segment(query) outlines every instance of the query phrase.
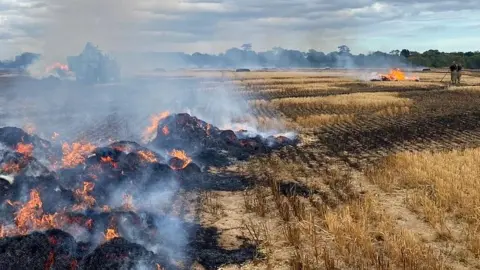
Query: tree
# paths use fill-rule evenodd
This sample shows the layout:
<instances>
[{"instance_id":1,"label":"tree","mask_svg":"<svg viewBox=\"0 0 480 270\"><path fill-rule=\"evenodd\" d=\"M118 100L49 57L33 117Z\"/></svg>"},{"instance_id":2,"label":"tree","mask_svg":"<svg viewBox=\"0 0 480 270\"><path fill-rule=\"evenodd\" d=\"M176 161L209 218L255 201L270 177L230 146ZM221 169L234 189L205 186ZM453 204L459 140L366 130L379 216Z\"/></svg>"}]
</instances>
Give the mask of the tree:
<instances>
[{"instance_id":1,"label":"tree","mask_svg":"<svg viewBox=\"0 0 480 270\"><path fill-rule=\"evenodd\" d=\"M400 53L400 56L403 56L405 58L409 58L411 54L409 50L407 49L402 49Z\"/></svg>"},{"instance_id":2,"label":"tree","mask_svg":"<svg viewBox=\"0 0 480 270\"><path fill-rule=\"evenodd\" d=\"M348 46L344 45L341 45L337 47L339 52L339 53L344 54L350 54L350 48Z\"/></svg>"},{"instance_id":3,"label":"tree","mask_svg":"<svg viewBox=\"0 0 480 270\"><path fill-rule=\"evenodd\" d=\"M399 50L394 50L390 51L390 54L396 56L397 56L401 53L400 52Z\"/></svg>"},{"instance_id":4,"label":"tree","mask_svg":"<svg viewBox=\"0 0 480 270\"><path fill-rule=\"evenodd\" d=\"M244 51L251 51L252 49L252 44L250 43L245 43L247 44L242 44L241 47Z\"/></svg>"}]
</instances>

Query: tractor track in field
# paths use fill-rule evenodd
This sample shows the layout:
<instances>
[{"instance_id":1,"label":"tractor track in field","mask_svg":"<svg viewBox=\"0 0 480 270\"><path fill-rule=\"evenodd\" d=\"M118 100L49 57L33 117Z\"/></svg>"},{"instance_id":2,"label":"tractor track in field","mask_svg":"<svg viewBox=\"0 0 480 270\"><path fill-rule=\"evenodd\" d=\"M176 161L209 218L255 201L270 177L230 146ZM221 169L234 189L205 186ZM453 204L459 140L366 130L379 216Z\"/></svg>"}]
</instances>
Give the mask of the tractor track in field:
<instances>
[{"instance_id":1,"label":"tractor track in field","mask_svg":"<svg viewBox=\"0 0 480 270\"><path fill-rule=\"evenodd\" d=\"M480 146L480 111L475 111L436 116L428 116L416 118L405 118L401 119L395 118L375 118L359 120L354 123L339 123L315 130L314 134L320 144L327 147L327 155L338 157L345 161L351 166L358 169L362 169L369 165L390 154L403 151L411 151L434 150L438 151L445 150L461 149Z\"/></svg>"},{"instance_id":2,"label":"tractor track in field","mask_svg":"<svg viewBox=\"0 0 480 270\"><path fill-rule=\"evenodd\" d=\"M316 89L298 91L299 87L292 87L292 89L288 89L275 91L263 91L260 89L251 89L247 88L248 91L244 92L244 97L249 100L259 99L268 100L287 98L300 98L323 97L335 95L341 95L358 93L395 92L419 92L439 90L444 90L448 87L439 87L438 85L434 85L426 87L411 87L407 88L389 87L365 86L349 86L347 85L334 90Z\"/></svg>"}]
</instances>

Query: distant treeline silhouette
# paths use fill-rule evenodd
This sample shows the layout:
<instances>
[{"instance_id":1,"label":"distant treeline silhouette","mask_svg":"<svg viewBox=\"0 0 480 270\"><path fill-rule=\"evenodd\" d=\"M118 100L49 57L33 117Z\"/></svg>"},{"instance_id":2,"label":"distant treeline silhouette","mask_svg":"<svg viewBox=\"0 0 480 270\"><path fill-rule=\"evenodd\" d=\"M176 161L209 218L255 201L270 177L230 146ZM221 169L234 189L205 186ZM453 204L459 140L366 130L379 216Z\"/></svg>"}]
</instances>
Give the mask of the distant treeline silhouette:
<instances>
[{"instance_id":1,"label":"distant treeline silhouette","mask_svg":"<svg viewBox=\"0 0 480 270\"><path fill-rule=\"evenodd\" d=\"M14 60L12 60L0 61L0 68L7 69L23 69L29 66L30 65L40 57L40 54L25 52L20 55L16 56Z\"/></svg>"},{"instance_id":2,"label":"distant treeline silhouette","mask_svg":"<svg viewBox=\"0 0 480 270\"><path fill-rule=\"evenodd\" d=\"M129 55L145 59L153 66L166 68L173 67L178 68L182 67L187 68L327 68L352 68L399 67L428 67L437 68L449 66L452 61L456 61L462 64L467 69L480 69L480 51L470 52L441 52L437 50L429 50L422 53L405 49L386 52L377 51L366 54L352 54L349 47L345 45L339 46L337 51L326 53L312 49L305 52L277 47L264 52L257 52L253 50L251 44L244 44L238 48L232 48L223 53L217 54L196 53L190 54L179 52L155 52ZM14 61L8 61L0 62L0 67L7 68L19 68L26 67L38 58L39 54L25 53L16 57ZM114 54L121 58L121 54Z\"/></svg>"}]
</instances>

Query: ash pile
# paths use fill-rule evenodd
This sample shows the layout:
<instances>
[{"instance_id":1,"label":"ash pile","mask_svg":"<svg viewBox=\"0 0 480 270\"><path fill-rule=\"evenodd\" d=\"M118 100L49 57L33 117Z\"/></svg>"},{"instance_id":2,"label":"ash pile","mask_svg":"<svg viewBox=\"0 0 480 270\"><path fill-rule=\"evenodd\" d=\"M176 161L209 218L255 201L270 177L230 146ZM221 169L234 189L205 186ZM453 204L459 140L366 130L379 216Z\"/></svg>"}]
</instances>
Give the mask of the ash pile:
<instances>
[{"instance_id":1,"label":"ash pile","mask_svg":"<svg viewBox=\"0 0 480 270\"><path fill-rule=\"evenodd\" d=\"M189 114L180 113L161 117L149 131L156 133L155 139L143 144L129 141L119 141L101 146L86 142L53 143L14 127L0 127L0 269L182 269L176 264L180 261L189 263L198 255L195 250L193 236L186 233L178 221L165 210L170 207L174 197L178 196L187 186L201 188L202 178L208 178L209 174L201 168L238 159L244 159L251 155L267 153L283 146L296 144L297 140L281 136L275 137L248 136L246 131L221 130ZM184 244L178 244L183 236L186 240Z\"/></svg>"}]
</instances>

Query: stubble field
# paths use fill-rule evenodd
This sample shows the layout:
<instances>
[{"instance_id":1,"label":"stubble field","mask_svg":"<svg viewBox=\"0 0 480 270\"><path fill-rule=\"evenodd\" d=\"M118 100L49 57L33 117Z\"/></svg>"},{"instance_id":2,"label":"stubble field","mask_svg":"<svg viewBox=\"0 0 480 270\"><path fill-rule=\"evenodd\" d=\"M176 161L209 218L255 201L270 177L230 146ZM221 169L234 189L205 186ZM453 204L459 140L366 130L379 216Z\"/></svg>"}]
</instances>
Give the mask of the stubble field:
<instances>
[{"instance_id":1,"label":"stubble field","mask_svg":"<svg viewBox=\"0 0 480 270\"><path fill-rule=\"evenodd\" d=\"M480 181L480 77L478 73L465 71L461 86L448 86L448 75L442 83L443 71L421 72L416 74L422 81L373 82L360 80L344 71L317 71L313 72L190 72L187 76L202 77L205 89L217 87L232 79L237 92L248 99L253 113L266 129L278 124L277 120L282 119L284 125L297 131L303 142L299 147L288 147L267 156L255 158L228 168L217 168L211 172L221 175L236 175L248 183L244 190L211 191L201 195L203 204L200 219L203 224L217 228L219 232L218 244L226 249L239 250L246 242L259 246L254 259L240 265L229 264L225 260L223 269L480 269L480 192L478 188Z\"/></svg>"},{"instance_id":2,"label":"stubble field","mask_svg":"<svg viewBox=\"0 0 480 270\"><path fill-rule=\"evenodd\" d=\"M450 86L445 71L419 72L411 75L418 76L421 81L372 82L360 79L370 71L317 70L313 71L237 72L222 71L187 71L144 74L144 84L161 79L164 84L154 86L142 95L135 89L106 86L68 91L58 86L55 101L29 83L5 92L1 96L4 106L0 110L0 120L12 120L1 125L14 125L26 117L46 134L56 131L62 136L81 137L93 142L98 137L104 138L138 140L121 121L126 117L142 130L140 115L150 114L182 97L178 110L191 106L199 99L205 107L221 100L236 100L213 95L220 89L248 100L250 112L265 131L276 129L295 131L302 141L299 146L288 146L267 155L257 156L228 167L209 167L213 180L199 190L187 191L174 197L168 212L201 225L205 229L192 231L196 247L204 251L191 258L195 263L180 269L476 269L480 268L480 72L465 71L460 86ZM191 82L198 95L194 98L171 90ZM161 98L152 98L159 89L164 89ZM73 129L57 130L71 122ZM87 118L84 112L92 112ZM92 123L91 119L101 119Z\"/></svg>"}]
</instances>

